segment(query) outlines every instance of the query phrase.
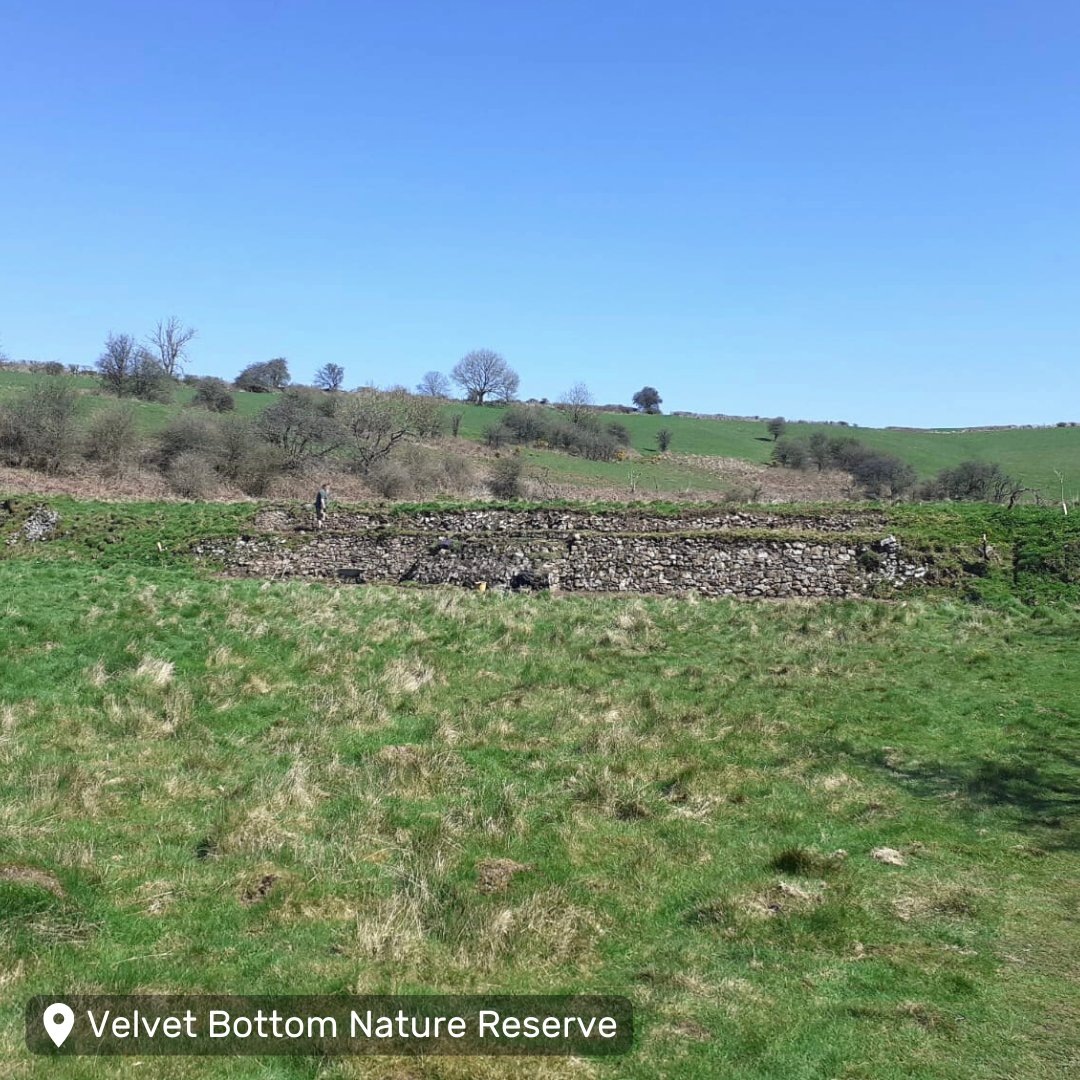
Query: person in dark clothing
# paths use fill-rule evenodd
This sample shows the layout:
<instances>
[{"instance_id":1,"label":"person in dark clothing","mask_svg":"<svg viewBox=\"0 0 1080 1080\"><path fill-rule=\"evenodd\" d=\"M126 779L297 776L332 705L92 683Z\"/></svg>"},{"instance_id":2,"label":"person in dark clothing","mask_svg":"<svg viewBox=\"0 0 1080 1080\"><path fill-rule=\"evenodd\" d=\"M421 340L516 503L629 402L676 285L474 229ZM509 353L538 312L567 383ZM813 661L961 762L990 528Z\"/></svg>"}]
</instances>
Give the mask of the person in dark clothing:
<instances>
[{"instance_id":1,"label":"person in dark clothing","mask_svg":"<svg viewBox=\"0 0 1080 1080\"><path fill-rule=\"evenodd\" d=\"M321 529L324 524L328 503L330 498L328 484L323 483L320 487L317 493L314 504L315 518L315 525L316 529Z\"/></svg>"}]
</instances>

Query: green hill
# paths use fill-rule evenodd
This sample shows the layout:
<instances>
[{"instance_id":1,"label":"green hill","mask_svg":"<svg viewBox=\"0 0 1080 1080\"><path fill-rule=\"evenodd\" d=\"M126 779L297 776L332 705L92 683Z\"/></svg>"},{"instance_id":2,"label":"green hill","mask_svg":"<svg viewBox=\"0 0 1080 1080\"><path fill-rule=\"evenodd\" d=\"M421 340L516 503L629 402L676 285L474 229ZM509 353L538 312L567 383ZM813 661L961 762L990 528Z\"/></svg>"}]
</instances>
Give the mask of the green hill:
<instances>
[{"instance_id":1,"label":"green hill","mask_svg":"<svg viewBox=\"0 0 1080 1080\"><path fill-rule=\"evenodd\" d=\"M971 458L998 463L1008 474L1041 491L1049 500L1059 497L1058 472L1064 477L1066 498L1080 498L1080 427L1060 427L983 430L927 430L887 429L791 422L787 434L800 439L820 430L832 436L849 435L874 448L894 454L911 464L922 479ZM656 452L656 433L666 427L672 434L671 454L717 456L762 463L769 462L773 445L763 421L702 419L677 415L603 414L627 426L633 447L650 459ZM530 457L557 479L626 484L626 464L593 462L553 452L534 451ZM505 406L477 406L448 401L446 416L461 415L459 436L479 442L489 426L497 423ZM149 434L160 429L193 399L194 389L181 385L169 405L133 402L142 429ZM724 484L700 470L668 460L664 465L664 489L720 490ZM81 393L81 405L87 415L116 401L102 392L96 378L78 375L73 381ZM0 403L26 392L39 376L5 369L0 372ZM274 394L235 393L237 413L255 416L275 400Z\"/></svg>"},{"instance_id":2,"label":"green hill","mask_svg":"<svg viewBox=\"0 0 1080 1080\"><path fill-rule=\"evenodd\" d=\"M791 422L787 435L802 439L819 430L831 436L849 435L872 447L898 456L911 464L922 478L931 477L940 469L973 459L997 462L1011 475L1051 496L1058 490L1055 468L1066 478L1066 495L1080 494L1080 428L1025 428L994 430L901 430ZM675 416L605 413L627 427L634 448L647 454L656 450L656 433L664 427L673 433L671 453L729 457L764 463L770 460L773 445L763 421L717 420ZM498 422L501 407L455 405L447 409L462 414L460 434L479 439L490 425Z\"/></svg>"}]
</instances>

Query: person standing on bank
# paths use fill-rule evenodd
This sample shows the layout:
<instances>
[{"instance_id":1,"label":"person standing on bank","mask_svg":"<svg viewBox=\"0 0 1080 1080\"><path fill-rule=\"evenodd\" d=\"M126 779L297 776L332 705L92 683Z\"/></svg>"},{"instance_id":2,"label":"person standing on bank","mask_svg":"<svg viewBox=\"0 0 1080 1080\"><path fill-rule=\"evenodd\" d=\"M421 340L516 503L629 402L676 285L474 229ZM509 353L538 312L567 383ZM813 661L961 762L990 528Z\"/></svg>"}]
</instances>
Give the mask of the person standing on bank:
<instances>
[{"instance_id":1,"label":"person standing on bank","mask_svg":"<svg viewBox=\"0 0 1080 1080\"><path fill-rule=\"evenodd\" d=\"M314 504L315 518L315 525L316 529L322 529L324 524L328 504L330 495L329 494L328 484L324 482L320 487L317 493Z\"/></svg>"}]
</instances>

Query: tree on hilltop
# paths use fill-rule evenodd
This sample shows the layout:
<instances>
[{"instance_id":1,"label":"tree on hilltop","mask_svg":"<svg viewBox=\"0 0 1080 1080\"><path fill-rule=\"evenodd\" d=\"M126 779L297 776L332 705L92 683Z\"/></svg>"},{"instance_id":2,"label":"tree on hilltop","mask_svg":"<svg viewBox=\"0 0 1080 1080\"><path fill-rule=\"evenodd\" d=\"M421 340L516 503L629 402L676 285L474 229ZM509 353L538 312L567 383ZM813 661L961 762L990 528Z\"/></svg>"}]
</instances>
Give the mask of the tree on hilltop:
<instances>
[{"instance_id":1,"label":"tree on hilltop","mask_svg":"<svg viewBox=\"0 0 1080 1080\"><path fill-rule=\"evenodd\" d=\"M183 374L182 364L188 345L198 332L193 328L184 326L174 315L165 320L159 320L155 329L146 337L146 343L154 358L160 365L165 374L171 378L176 378Z\"/></svg>"},{"instance_id":2,"label":"tree on hilltop","mask_svg":"<svg viewBox=\"0 0 1080 1080\"><path fill-rule=\"evenodd\" d=\"M269 361L250 364L240 372L235 381L236 388L244 391L268 393L283 390L288 384L290 380L286 359L276 358Z\"/></svg>"},{"instance_id":3,"label":"tree on hilltop","mask_svg":"<svg viewBox=\"0 0 1080 1080\"><path fill-rule=\"evenodd\" d=\"M579 381L563 394L556 406L567 414L573 423L578 423L585 417L591 414L595 403L592 394L584 382Z\"/></svg>"},{"instance_id":4,"label":"tree on hilltop","mask_svg":"<svg viewBox=\"0 0 1080 1080\"><path fill-rule=\"evenodd\" d=\"M504 401L512 401L519 387L519 376L499 354L489 349L484 348L470 351L451 370L451 379L465 390L467 400L481 406L489 396Z\"/></svg>"},{"instance_id":5,"label":"tree on hilltop","mask_svg":"<svg viewBox=\"0 0 1080 1080\"><path fill-rule=\"evenodd\" d=\"M441 398L448 397L450 390L450 383L446 376L440 372L432 370L424 374L416 388L416 392L422 396Z\"/></svg>"},{"instance_id":6,"label":"tree on hilltop","mask_svg":"<svg viewBox=\"0 0 1080 1080\"><path fill-rule=\"evenodd\" d=\"M314 385L329 392L336 392L340 390L344 382L345 373L343 366L333 363L325 363L314 375Z\"/></svg>"},{"instance_id":7,"label":"tree on hilltop","mask_svg":"<svg viewBox=\"0 0 1080 1080\"><path fill-rule=\"evenodd\" d=\"M659 414L661 411L660 407L662 399L658 391L654 387L646 386L633 395L632 402L639 411L648 414Z\"/></svg>"}]
</instances>

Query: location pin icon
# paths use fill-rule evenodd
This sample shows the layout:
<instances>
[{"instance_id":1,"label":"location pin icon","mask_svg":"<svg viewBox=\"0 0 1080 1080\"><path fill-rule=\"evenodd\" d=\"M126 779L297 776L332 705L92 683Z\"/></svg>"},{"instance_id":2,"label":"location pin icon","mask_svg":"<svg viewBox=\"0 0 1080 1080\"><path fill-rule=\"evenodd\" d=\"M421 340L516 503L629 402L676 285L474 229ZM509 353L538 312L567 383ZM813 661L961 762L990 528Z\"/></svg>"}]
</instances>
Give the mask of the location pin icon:
<instances>
[{"instance_id":1,"label":"location pin icon","mask_svg":"<svg viewBox=\"0 0 1080 1080\"><path fill-rule=\"evenodd\" d=\"M46 1007L43 1016L43 1024L47 1033L58 1048L62 1045L72 1030L74 1023L74 1014L71 1008L63 1003L57 1002Z\"/></svg>"}]
</instances>

